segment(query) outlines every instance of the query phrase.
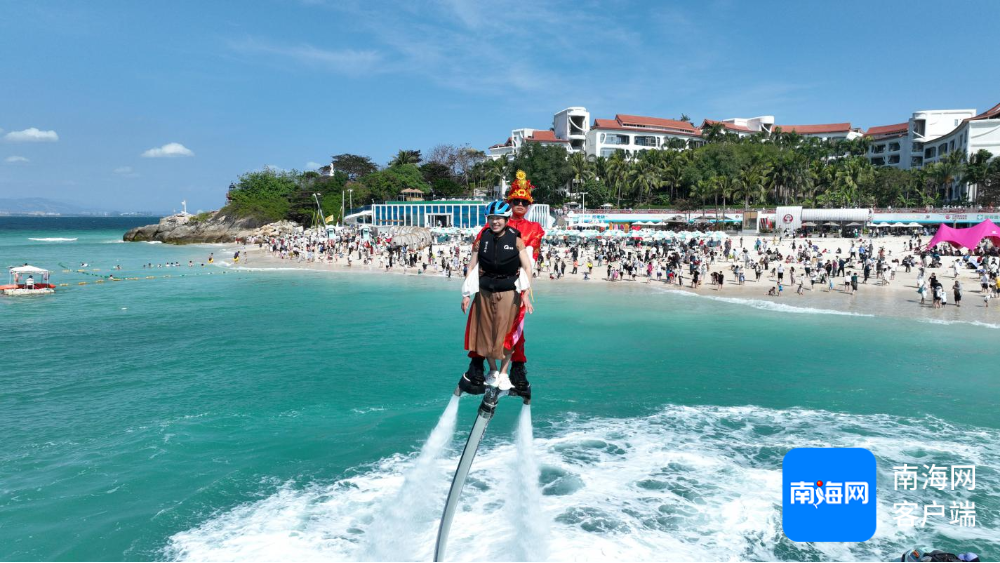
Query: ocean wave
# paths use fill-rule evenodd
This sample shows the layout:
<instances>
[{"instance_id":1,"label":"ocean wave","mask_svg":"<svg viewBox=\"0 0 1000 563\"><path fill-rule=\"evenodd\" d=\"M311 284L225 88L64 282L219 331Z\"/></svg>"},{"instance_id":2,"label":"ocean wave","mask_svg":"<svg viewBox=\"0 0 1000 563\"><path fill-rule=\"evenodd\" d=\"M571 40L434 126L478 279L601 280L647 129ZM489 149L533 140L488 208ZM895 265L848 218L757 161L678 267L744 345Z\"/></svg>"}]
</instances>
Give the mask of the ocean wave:
<instances>
[{"instance_id":1,"label":"ocean wave","mask_svg":"<svg viewBox=\"0 0 1000 563\"><path fill-rule=\"evenodd\" d=\"M110 244L125 243L126 241L118 239L114 240L106 241L102 241L103 244Z\"/></svg>"},{"instance_id":2,"label":"ocean wave","mask_svg":"<svg viewBox=\"0 0 1000 563\"><path fill-rule=\"evenodd\" d=\"M566 561L623 560L677 560L891 560L913 546L932 546L954 551L973 543L979 551L996 552L1000 547L1000 531L995 527L962 528L946 523L925 529L899 527L893 515L893 502L947 503L958 498L953 491L897 491L882 486L878 498L878 531L872 541L861 543L818 543L790 546L781 529L781 464L784 454L793 447L866 447L879 459L880 483L893 483L892 467L900 465L969 463L988 468L1000 465L1000 432L992 429L958 427L932 417L909 418L880 415L853 415L800 409L778 410L755 407L669 406L650 416L620 419L568 416L537 431L532 447L540 469L540 511L529 524L548 528L546 552L553 558ZM285 484L267 497L213 515L199 525L170 537L164 555L175 560L379 560L369 541L379 532L384 507L396 498L417 461L417 455L398 454L350 472L351 476L329 483ZM480 449L453 524L447 552L452 560L509 560L518 549L517 534L525 525L510 492L520 490L515 466L519 455L512 437L495 436ZM423 490L438 502L412 515L406 535L414 540L394 559L430 560L440 513L461 444L452 439L449 453L424 472ZM975 502L981 515L996 513L1000 485L985 478L967 498ZM543 553L527 553L528 560L545 558Z\"/></svg>"},{"instance_id":3,"label":"ocean wave","mask_svg":"<svg viewBox=\"0 0 1000 563\"><path fill-rule=\"evenodd\" d=\"M77 241L77 238L64 238L58 237L38 238L34 238L30 237L27 239L32 241L49 242L68 242Z\"/></svg>"},{"instance_id":4,"label":"ocean wave","mask_svg":"<svg viewBox=\"0 0 1000 563\"><path fill-rule=\"evenodd\" d=\"M734 304L743 305L762 310L787 313L802 314L818 314L865 317L873 317L876 315L818 308L801 307L760 299L753 299L704 295L686 291L676 290L668 290L678 294Z\"/></svg>"},{"instance_id":5,"label":"ocean wave","mask_svg":"<svg viewBox=\"0 0 1000 563\"><path fill-rule=\"evenodd\" d=\"M950 320L927 318L919 319L922 323L946 325L964 324L994 329L1000 329L1000 324L995 324L977 321Z\"/></svg>"},{"instance_id":6,"label":"ocean wave","mask_svg":"<svg viewBox=\"0 0 1000 563\"><path fill-rule=\"evenodd\" d=\"M143 241L147 244L162 244L162 241Z\"/></svg>"}]
</instances>

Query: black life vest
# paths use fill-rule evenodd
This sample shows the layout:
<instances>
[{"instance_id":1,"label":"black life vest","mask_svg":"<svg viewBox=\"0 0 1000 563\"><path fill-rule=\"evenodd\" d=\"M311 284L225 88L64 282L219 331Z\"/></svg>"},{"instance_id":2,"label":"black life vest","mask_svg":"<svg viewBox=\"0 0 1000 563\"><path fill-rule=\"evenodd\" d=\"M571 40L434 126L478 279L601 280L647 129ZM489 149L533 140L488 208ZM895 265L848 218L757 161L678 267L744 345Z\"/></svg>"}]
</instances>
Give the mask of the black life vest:
<instances>
[{"instance_id":1,"label":"black life vest","mask_svg":"<svg viewBox=\"0 0 1000 563\"><path fill-rule=\"evenodd\" d=\"M480 270L480 288L494 292L514 290L520 267L520 253L517 248L517 241L521 235L516 229L508 226L499 236L495 234L489 229L484 230L480 239L478 255L478 263Z\"/></svg>"}]
</instances>

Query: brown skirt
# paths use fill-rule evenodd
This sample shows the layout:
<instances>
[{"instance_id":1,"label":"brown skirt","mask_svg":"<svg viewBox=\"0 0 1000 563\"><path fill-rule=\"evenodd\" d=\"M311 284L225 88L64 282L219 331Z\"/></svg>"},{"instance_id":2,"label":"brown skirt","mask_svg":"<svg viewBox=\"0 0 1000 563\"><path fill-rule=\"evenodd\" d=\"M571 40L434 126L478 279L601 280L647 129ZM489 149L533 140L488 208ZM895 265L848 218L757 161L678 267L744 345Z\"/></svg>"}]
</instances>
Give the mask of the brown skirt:
<instances>
[{"instance_id":1,"label":"brown skirt","mask_svg":"<svg viewBox=\"0 0 1000 563\"><path fill-rule=\"evenodd\" d=\"M521 303L520 293L516 291L492 292L481 289L474 298L470 311L466 339L466 349L486 358L501 359L505 356L504 341L518 315Z\"/></svg>"}]
</instances>

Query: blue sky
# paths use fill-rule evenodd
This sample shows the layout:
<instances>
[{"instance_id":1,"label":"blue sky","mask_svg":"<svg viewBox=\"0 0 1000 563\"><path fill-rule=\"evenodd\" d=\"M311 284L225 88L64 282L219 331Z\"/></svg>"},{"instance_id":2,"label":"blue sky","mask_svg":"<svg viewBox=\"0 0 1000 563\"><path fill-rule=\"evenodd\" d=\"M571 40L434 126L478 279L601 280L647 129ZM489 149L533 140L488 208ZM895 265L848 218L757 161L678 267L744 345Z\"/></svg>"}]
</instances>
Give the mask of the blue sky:
<instances>
[{"instance_id":1,"label":"blue sky","mask_svg":"<svg viewBox=\"0 0 1000 563\"><path fill-rule=\"evenodd\" d=\"M304 169L342 152L365 153L383 165L400 148L428 150L438 143L468 144L481 149L506 139L513 127L549 128L554 112L569 106L586 106L594 118L623 113L675 118L684 112L694 120L770 114L780 123L850 122L860 128L905 121L915 109L987 108L1000 101L1000 75L991 70L1000 52L993 25L996 5L989 2L742 2L734 1L638 2L347 1L167 2L0 2L0 198L36 196L106 208L170 211L187 198L190 210L219 208L229 183L242 172L267 166Z\"/></svg>"}]
</instances>

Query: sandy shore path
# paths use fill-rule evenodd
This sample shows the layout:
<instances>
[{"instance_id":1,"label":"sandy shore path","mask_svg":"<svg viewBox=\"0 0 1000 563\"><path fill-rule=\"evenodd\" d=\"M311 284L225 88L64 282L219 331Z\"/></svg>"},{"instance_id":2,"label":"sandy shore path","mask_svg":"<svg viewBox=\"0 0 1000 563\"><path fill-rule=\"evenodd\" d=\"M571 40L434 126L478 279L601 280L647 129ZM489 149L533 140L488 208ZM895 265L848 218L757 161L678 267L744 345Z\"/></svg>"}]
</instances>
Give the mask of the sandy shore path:
<instances>
[{"instance_id":1,"label":"sandy shore path","mask_svg":"<svg viewBox=\"0 0 1000 563\"><path fill-rule=\"evenodd\" d=\"M951 265L958 257L942 257L942 268L928 268L926 275L936 274L948 292L948 305L940 309L933 309L930 296L922 306L917 291L917 267L908 273L899 265L894 280L885 286L873 277L853 295L844 290L844 278L835 278L833 291L819 282L813 287L806 277L802 295L796 294L800 274L805 274L802 265L785 263L784 290L780 296L767 296L768 290L778 282L770 272L764 272L758 282L751 270L744 285L739 285L731 269L733 262L717 262L709 267L710 272L724 272L725 284L720 288L705 282L695 289L690 286L690 275L684 275L684 285L670 284L641 276L613 282L606 279L606 265L597 266L596 261L591 279L584 280L585 260L580 260L579 274L571 274L572 259L567 257L566 276L550 280L548 271L543 270L536 279L536 299L544 300L546 288L562 284L601 285L610 290L617 288L646 288L651 296L665 292L675 291L758 308L807 313L817 311L857 315L903 317L943 324L958 323L980 324L986 328L1000 329L1000 300L991 301L989 308L985 308L978 275L971 269L961 269L957 278L962 284L963 301L960 307L955 306L951 287L956 279ZM368 267L355 260L349 268L344 258L332 263L282 259L256 247L227 245L228 254L239 248L246 257L238 267L254 269L289 269L375 275L407 275L436 278L455 287L457 302L461 277L454 275L450 280L432 266L419 275L416 268L379 268L377 262ZM910 253L903 248L909 237L887 237L874 240L875 250L884 247L890 260L901 259ZM835 254L838 248L845 254L849 253L852 239L813 239L814 244ZM787 239L778 244L769 244L786 255L791 252L791 240ZM756 257L753 247L754 237L744 237L743 242L749 247L751 258ZM793 265L796 272L796 285L788 283ZM733 239L735 248L740 249L738 236ZM795 239L796 244L803 244L805 239ZM860 270L848 267L844 270L858 271L861 280ZM560 255L566 249L558 247ZM222 266L233 267L227 261Z\"/></svg>"}]
</instances>

